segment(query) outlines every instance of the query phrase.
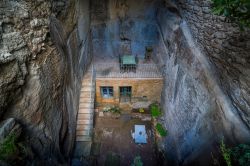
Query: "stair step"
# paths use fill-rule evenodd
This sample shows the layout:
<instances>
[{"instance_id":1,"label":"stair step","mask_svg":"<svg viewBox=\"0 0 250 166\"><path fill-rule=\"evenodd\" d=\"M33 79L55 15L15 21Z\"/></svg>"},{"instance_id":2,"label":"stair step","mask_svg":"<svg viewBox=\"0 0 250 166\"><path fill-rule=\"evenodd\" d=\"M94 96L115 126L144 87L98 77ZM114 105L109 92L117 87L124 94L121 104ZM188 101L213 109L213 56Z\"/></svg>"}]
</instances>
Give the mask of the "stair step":
<instances>
[{"instance_id":1,"label":"stair step","mask_svg":"<svg viewBox=\"0 0 250 166\"><path fill-rule=\"evenodd\" d=\"M83 102L90 103L90 102L94 103L93 100L94 102L94 98L86 97L81 97L79 101L81 103L85 103Z\"/></svg>"},{"instance_id":2,"label":"stair step","mask_svg":"<svg viewBox=\"0 0 250 166\"><path fill-rule=\"evenodd\" d=\"M93 124L93 121L91 120L77 120L77 125L89 125Z\"/></svg>"},{"instance_id":3,"label":"stair step","mask_svg":"<svg viewBox=\"0 0 250 166\"><path fill-rule=\"evenodd\" d=\"M92 132L93 128L93 125L85 125L79 124L76 126L76 130L91 130Z\"/></svg>"},{"instance_id":4,"label":"stair step","mask_svg":"<svg viewBox=\"0 0 250 166\"><path fill-rule=\"evenodd\" d=\"M76 139L76 141L80 141L78 142L83 141L87 141L85 142L89 141L92 141L92 138L89 136L77 136Z\"/></svg>"},{"instance_id":5,"label":"stair step","mask_svg":"<svg viewBox=\"0 0 250 166\"><path fill-rule=\"evenodd\" d=\"M78 112L78 113L82 114L83 113L93 113L93 109L81 108L80 108Z\"/></svg>"},{"instance_id":6,"label":"stair step","mask_svg":"<svg viewBox=\"0 0 250 166\"><path fill-rule=\"evenodd\" d=\"M90 130L77 130L76 132L76 136L91 136L92 131Z\"/></svg>"},{"instance_id":7,"label":"stair step","mask_svg":"<svg viewBox=\"0 0 250 166\"><path fill-rule=\"evenodd\" d=\"M91 79L90 78L88 79L84 79L82 80L82 84L86 84L91 83Z\"/></svg>"},{"instance_id":8,"label":"stair step","mask_svg":"<svg viewBox=\"0 0 250 166\"><path fill-rule=\"evenodd\" d=\"M83 97L87 98L86 97L90 98L91 97L91 93L81 93L80 96L80 98L85 98ZM93 94L92 96L94 96Z\"/></svg>"},{"instance_id":9,"label":"stair step","mask_svg":"<svg viewBox=\"0 0 250 166\"><path fill-rule=\"evenodd\" d=\"M90 93L94 91L94 89L88 88L90 89L86 88L82 88L80 91L82 92L80 93Z\"/></svg>"},{"instance_id":10,"label":"stair step","mask_svg":"<svg viewBox=\"0 0 250 166\"><path fill-rule=\"evenodd\" d=\"M94 104L93 103L89 103L85 102L84 103L80 103L79 105L79 109L83 108L92 109L94 108Z\"/></svg>"},{"instance_id":11,"label":"stair step","mask_svg":"<svg viewBox=\"0 0 250 166\"><path fill-rule=\"evenodd\" d=\"M77 119L80 120L87 120L90 119L88 120L93 119L93 113L78 113L78 115Z\"/></svg>"},{"instance_id":12,"label":"stair step","mask_svg":"<svg viewBox=\"0 0 250 166\"><path fill-rule=\"evenodd\" d=\"M82 97L81 99L80 97L79 103L85 103L83 102L89 103L90 102L94 103L94 99L89 97Z\"/></svg>"},{"instance_id":13,"label":"stair step","mask_svg":"<svg viewBox=\"0 0 250 166\"><path fill-rule=\"evenodd\" d=\"M91 83L91 81L87 82L89 81L83 81L81 85L83 86L81 87L88 86L92 86Z\"/></svg>"},{"instance_id":14,"label":"stair step","mask_svg":"<svg viewBox=\"0 0 250 166\"><path fill-rule=\"evenodd\" d=\"M81 90L84 89L88 88L86 89L91 89L93 87L90 85L84 85L81 87Z\"/></svg>"}]
</instances>

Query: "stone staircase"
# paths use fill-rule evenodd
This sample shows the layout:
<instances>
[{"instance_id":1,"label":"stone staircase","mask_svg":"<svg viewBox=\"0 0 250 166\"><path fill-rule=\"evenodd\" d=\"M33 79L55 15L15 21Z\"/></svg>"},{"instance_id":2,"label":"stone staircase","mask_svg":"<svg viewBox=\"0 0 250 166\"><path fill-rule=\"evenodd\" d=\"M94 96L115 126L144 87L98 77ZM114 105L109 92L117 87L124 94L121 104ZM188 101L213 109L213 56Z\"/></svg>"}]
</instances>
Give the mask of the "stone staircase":
<instances>
[{"instance_id":1,"label":"stone staircase","mask_svg":"<svg viewBox=\"0 0 250 166\"><path fill-rule=\"evenodd\" d=\"M92 140L93 126L94 108L95 88L95 81L93 73L94 72L88 71L83 78L82 83L82 85L80 95L79 107L77 119L76 136L75 157L89 156L91 148Z\"/></svg>"}]
</instances>

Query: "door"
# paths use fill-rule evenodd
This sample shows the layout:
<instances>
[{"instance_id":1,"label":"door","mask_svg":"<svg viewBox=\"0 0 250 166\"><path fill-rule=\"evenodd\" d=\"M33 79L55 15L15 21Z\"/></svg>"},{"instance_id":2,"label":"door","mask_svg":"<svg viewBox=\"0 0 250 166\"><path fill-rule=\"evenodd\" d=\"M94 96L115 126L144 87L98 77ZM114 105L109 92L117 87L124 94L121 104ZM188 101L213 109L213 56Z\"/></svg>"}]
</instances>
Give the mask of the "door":
<instances>
[{"instance_id":1,"label":"door","mask_svg":"<svg viewBox=\"0 0 250 166\"><path fill-rule=\"evenodd\" d=\"M132 90L131 86L123 86L125 87L120 87L120 102L130 102L131 100L132 93L131 92L131 88Z\"/></svg>"}]
</instances>

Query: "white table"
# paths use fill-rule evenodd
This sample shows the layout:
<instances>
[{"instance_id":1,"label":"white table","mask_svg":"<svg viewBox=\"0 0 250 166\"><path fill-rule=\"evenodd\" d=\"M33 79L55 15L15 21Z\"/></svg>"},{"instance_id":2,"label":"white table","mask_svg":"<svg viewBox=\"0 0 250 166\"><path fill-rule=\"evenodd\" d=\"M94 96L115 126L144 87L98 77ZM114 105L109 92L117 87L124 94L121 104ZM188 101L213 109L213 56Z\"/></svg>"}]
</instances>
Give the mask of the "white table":
<instances>
[{"instance_id":1,"label":"white table","mask_svg":"<svg viewBox=\"0 0 250 166\"><path fill-rule=\"evenodd\" d=\"M135 125L135 130L134 135L135 143L147 143L147 136L145 128L145 125Z\"/></svg>"}]
</instances>

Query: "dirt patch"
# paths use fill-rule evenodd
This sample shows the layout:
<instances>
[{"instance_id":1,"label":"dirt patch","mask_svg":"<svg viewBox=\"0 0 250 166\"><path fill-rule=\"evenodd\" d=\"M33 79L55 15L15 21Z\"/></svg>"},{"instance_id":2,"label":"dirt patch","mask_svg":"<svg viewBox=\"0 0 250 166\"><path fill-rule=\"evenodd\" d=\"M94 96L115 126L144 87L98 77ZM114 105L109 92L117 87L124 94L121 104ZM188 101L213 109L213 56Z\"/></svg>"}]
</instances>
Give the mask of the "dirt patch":
<instances>
[{"instance_id":1,"label":"dirt patch","mask_svg":"<svg viewBox=\"0 0 250 166\"><path fill-rule=\"evenodd\" d=\"M96 145L95 147L94 154L96 158L96 164L101 166L111 162L113 162L109 160L114 159L114 163L119 163L119 165L126 166L126 165L130 166L133 162L133 161L136 156L140 156L144 166L152 166L157 165L157 158L155 154L155 149L154 136L151 125L151 121L142 121L139 119L135 119L129 118L129 115L125 114L127 115L122 115L120 119L105 118L95 117L94 143ZM135 144L131 134L134 130L134 124L145 125L147 134L148 136L147 140L148 144Z\"/></svg>"}]
</instances>

